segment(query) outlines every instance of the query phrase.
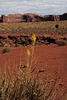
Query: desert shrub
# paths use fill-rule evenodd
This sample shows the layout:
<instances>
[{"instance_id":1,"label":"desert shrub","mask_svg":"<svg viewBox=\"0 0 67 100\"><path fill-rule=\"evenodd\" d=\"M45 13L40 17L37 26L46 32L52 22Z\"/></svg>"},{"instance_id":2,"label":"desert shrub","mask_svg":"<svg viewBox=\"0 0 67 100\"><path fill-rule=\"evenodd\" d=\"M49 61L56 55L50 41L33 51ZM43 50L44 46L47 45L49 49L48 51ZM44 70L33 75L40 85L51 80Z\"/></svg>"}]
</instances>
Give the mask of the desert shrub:
<instances>
[{"instance_id":1,"label":"desert shrub","mask_svg":"<svg viewBox=\"0 0 67 100\"><path fill-rule=\"evenodd\" d=\"M54 88L56 84L56 80L57 82L56 78L53 83L53 80L52 82L48 82L47 79L48 78L46 78L42 81L39 80L38 74L36 74L33 79L32 81L32 76L28 82L27 79L24 77L23 79L21 75L21 77L16 76L16 78L15 78L13 83L11 83L10 78L7 84L6 81L6 76L2 77L2 80L0 77L0 100L61 100L61 99L65 94L67 92L65 92L61 90L61 94L60 91L59 93L57 88L57 93L56 94L56 89ZM67 100L67 99L63 99L63 100ZM46 76L46 74L44 75ZM58 92L58 96L57 94Z\"/></svg>"},{"instance_id":2,"label":"desert shrub","mask_svg":"<svg viewBox=\"0 0 67 100\"><path fill-rule=\"evenodd\" d=\"M12 46L13 48L13 44L11 43L9 43L11 48Z\"/></svg>"},{"instance_id":3,"label":"desert shrub","mask_svg":"<svg viewBox=\"0 0 67 100\"><path fill-rule=\"evenodd\" d=\"M56 23L55 28L59 28L59 25L57 24Z\"/></svg>"},{"instance_id":4,"label":"desert shrub","mask_svg":"<svg viewBox=\"0 0 67 100\"><path fill-rule=\"evenodd\" d=\"M59 41L56 41L56 43L58 46L62 46L67 45L66 41L61 40L57 40Z\"/></svg>"},{"instance_id":5,"label":"desert shrub","mask_svg":"<svg viewBox=\"0 0 67 100\"><path fill-rule=\"evenodd\" d=\"M7 47L3 49L2 52L3 53L9 52L11 49Z\"/></svg>"},{"instance_id":6,"label":"desert shrub","mask_svg":"<svg viewBox=\"0 0 67 100\"><path fill-rule=\"evenodd\" d=\"M45 42L38 42L38 41L34 44L36 45L40 45Z\"/></svg>"},{"instance_id":7,"label":"desert shrub","mask_svg":"<svg viewBox=\"0 0 67 100\"><path fill-rule=\"evenodd\" d=\"M15 47L18 47L19 46L17 42L15 45Z\"/></svg>"},{"instance_id":8,"label":"desert shrub","mask_svg":"<svg viewBox=\"0 0 67 100\"><path fill-rule=\"evenodd\" d=\"M29 44L28 39L29 41L28 37L25 37L25 45L28 45Z\"/></svg>"},{"instance_id":9,"label":"desert shrub","mask_svg":"<svg viewBox=\"0 0 67 100\"><path fill-rule=\"evenodd\" d=\"M50 90L50 91L46 90L48 89L44 87L47 85L45 84L46 80L44 83L41 81L40 82L38 76L35 76L33 80L34 81L31 81L32 77L27 83L25 77L23 80L22 77L20 79L17 75L17 78L13 81L15 82L11 84L9 81L7 85L6 82L5 76L1 81L0 88L0 100L48 100L49 97L50 99L50 94L52 93L51 90L52 91L55 85L55 82L53 85L51 89Z\"/></svg>"},{"instance_id":10,"label":"desert shrub","mask_svg":"<svg viewBox=\"0 0 67 100\"><path fill-rule=\"evenodd\" d=\"M5 44L1 44L0 42L0 47L4 47Z\"/></svg>"},{"instance_id":11,"label":"desert shrub","mask_svg":"<svg viewBox=\"0 0 67 100\"><path fill-rule=\"evenodd\" d=\"M0 42L0 47L2 47L2 44Z\"/></svg>"},{"instance_id":12,"label":"desert shrub","mask_svg":"<svg viewBox=\"0 0 67 100\"><path fill-rule=\"evenodd\" d=\"M4 47L8 47L8 44L4 43L3 45Z\"/></svg>"}]
</instances>

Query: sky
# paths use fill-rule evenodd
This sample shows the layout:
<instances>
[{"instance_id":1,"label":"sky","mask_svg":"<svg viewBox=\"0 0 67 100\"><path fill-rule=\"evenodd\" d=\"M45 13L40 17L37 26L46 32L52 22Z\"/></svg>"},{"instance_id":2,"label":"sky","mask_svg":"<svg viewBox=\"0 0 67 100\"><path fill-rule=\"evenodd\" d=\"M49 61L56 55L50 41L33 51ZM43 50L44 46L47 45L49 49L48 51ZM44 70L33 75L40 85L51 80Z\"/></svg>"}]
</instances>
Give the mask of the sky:
<instances>
[{"instance_id":1,"label":"sky","mask_svg":"<svg viewBox=\"0 0 67 100\"><path fill-rule=\"evenodd\" d=\"M19 14L32 13L36 13L40 15L50 15L54 14L55 15L59 15L64 13L67 12L67 0L0 0L0 17L3 13L4 15L13 14Z\"/></svg>"}]
</instances>

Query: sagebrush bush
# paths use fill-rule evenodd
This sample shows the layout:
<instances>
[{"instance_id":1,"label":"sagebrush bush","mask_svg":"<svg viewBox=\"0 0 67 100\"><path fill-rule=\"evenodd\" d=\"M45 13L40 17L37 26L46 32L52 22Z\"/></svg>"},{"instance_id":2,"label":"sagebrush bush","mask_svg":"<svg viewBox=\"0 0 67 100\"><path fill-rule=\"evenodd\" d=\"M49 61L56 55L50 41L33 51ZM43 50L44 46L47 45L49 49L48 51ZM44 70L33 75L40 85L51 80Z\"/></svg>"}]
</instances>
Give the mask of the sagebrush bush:
<instances>
[{"instance_id":1,"label":"sagebrush bush","mask_svg":"<svg viewBox=\"0 0 67 100\"><path fill-rule=\"evenodd\" d=\"M27 46L29 44L28 39L28 37L25 37L25 45Z\"/></svg>"},{"instance_id":2,"label":"sagebrush bush","mask_svg":"<svg viewBox=\"0 0 67 100\"><path fill-rule=\"evenodd\" d=\"M9 52L11 49L7 47L3 49L2 52L3 53Z\"/></svg>"},{"instance_id":3,"label":"sagebrush bush","mask_svg":"<svg viewBox=\"0 0 67 100\"><path fill-rule=\"evenodd\" d=\"M0 87L0 100L61 100L61 99L65 94L67 92L62 91L62 90L61 88L61 92L57 92L60 90L55 88L56 82L58 80L54 79L54 81L50 82L46 79L44 78L45 79L41 81L40 79L39 81L38 72L34 77L32 80L32 76L28 82L25 76L23 79L22 76L18 76L15 78L13 83L12 84L12 80L9 79L8 83L6 83L6 77L2 77L2 80L0 77L0 84L1 82ZM45 76L46 78L46 73ZM65 100L67 99L62 99Z\"/></svg>"},{"instance_id":4,"label":"sagebrush bush","mask_svg":"<svg viewBox=\"0 0 67 100\"><path fill-rule=\"evenodd\" d=\"M59 41L56 41L56 43L58 46L62 46L67 45L66 41L61 40L57 40Z\"/></svg>"},{"instance_id":5,"label":"sagebrush bush","mask_svg":"<svg viewBox=\"0 0 67 100\"><path fill-rule=\"evenodd\" d=\"M18 42L17 44L16 42L15 47L19 47Z\"/></svg>"},{"instance_id":6,"label":"sagebrush bush","mask_svg":"<svg viewBox=\"0 0 67 100\"><path fill-rule=\"evenodd\" d=\"M2 44L0 44L0 47L2 47Z\"/></svg>"}]
</instances>

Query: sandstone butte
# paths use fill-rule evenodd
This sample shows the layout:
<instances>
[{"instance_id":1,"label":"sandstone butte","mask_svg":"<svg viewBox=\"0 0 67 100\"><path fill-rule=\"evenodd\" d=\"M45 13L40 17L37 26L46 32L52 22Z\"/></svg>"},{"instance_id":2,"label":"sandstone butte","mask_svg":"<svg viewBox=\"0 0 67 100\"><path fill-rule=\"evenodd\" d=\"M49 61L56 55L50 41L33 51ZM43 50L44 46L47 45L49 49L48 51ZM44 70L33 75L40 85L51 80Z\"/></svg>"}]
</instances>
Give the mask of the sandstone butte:
<instances>
[{"instance_id":1,"label":"sandstone butte","mask_svg":"<svg viewBox=\"0 0 67 100\"><path fill-rule=\"evenodd\" d=\"M67 20L67 13L65 13L61 15L44 15L44 16L36 14L37 13L31 14L33 13L28 13L26 14L9 14L8 16L2 15L1 14L0 21L1 22L12 22L10 23L16 22L20 23L21 22L35 22L48 21L56 21Z\"/></svg>"}]
</instances>

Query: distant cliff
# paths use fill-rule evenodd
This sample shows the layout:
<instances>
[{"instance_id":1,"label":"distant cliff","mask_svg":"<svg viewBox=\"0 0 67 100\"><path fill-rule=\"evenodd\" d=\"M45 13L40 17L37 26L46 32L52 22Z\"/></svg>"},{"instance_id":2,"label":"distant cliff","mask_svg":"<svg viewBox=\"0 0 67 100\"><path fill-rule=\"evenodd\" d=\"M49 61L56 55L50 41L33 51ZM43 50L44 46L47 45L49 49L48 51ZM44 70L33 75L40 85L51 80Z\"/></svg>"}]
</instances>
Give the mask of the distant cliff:
<instances>
[{"instance_id":1,"label":"distant cliff","mask_svg":"<svg viewBox=\"0 0 67 100\"><path fill-rule=\"evenodd\" d=\"M67 13L65 13L62 15L46 15L42 16L34 13L35 14L29 13L27 14L22 14L24 15L20 14L9 14L8 16L2 15L1 14L0 21L1 22L13 22L11 23L15 22L19 22L17 23L22 22L35 22L48 21L56 21L67 20Z\"/></svg>"}]
</instances>

